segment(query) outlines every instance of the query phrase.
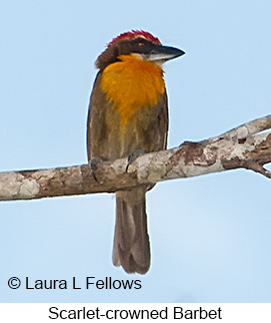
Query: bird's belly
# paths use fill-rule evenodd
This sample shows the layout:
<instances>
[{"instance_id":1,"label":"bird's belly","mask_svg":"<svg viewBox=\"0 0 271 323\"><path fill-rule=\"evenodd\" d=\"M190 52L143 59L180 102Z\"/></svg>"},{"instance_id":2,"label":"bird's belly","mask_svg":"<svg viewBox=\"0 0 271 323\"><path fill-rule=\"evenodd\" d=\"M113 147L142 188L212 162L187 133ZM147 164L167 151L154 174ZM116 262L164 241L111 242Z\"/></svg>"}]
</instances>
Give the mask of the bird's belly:
<instances>
[{"instance_id":1,"label":"bird's belly","mask_svg":"<svg viewBox=\"0 0 271 323\"><path fill-rule=\"evenodd\" d=\"M137 151L144 151L145 153L162 149L161 145L162 139L160 131L158 116L159 111L159 106L157 105L151 109L143 107L134 112L127 123L123 122L117 111L113 109L107 113L106 119L107 119L106 125L107 129L105 129L107 135L106 142L104 142L105 150L103 153L103 158L112 160L124 157Z\"/></svg>"}]
</instances>

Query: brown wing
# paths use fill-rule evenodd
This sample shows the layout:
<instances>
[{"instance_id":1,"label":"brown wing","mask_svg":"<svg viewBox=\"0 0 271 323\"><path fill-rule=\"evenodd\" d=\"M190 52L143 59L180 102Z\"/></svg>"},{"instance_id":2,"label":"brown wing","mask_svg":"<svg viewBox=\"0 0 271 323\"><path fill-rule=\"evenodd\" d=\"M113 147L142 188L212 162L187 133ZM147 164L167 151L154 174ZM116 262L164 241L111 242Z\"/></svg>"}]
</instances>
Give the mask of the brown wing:
<instances>
[{"instance_id":1,"label":"brown wing","mask_svg":"<svg viewBox=\"0 0 271 323\"><path fill-rule=\"evenodd\" d=\"M96 84L98 79L100 78L99 73L98 73L95 80L92 91L91 95L90 100L88 111L87 124L87 151L88 159L90 162L92 154L91 152L92 146L92 140L93 136L92 134L94 126L93 127L93 122L95 119L95 114L97 114L99 110L98 111L99 101L98 103L96 92L95 94L97 88Z\"/></svg>"},{"instance_id":2,"label":"brown wing","mask_svg":"<svg viewBox=\"0 0 271 323\"><path fill-rule=\"evenodd\" d=\"M117 135L117 131L116 127L112 126L116 121L115 119L117 118L116 113L111 113L110 119L112 120L108 123L108 112L114 112L112 108L112 103L106 99L106 95L101 89L100 85L101 79L101 72L99 72L95 80L90 100L88 115L87 126L87 144L88 160L94 157L99 157L105 159L115 159L119 156L114 156L114 147L111 147L110 144L114 139Z\"/></svg>"}]
</instances>

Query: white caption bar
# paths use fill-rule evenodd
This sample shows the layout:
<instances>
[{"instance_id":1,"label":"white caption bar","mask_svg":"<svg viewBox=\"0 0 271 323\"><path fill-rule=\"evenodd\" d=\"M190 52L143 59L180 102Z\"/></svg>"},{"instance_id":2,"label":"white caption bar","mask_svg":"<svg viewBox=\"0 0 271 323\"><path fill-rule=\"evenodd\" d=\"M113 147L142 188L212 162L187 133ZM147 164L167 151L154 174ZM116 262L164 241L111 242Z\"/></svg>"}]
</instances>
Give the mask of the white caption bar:
<instances>
[{"instance_id":1,"label":"white caption bar","mask_svg":"<svg viewBox=\"0 0 271 323\"><path fill-rule=\"evenodd\" d=\"M271 304L234 304L204 303L200 304L196 303L152 303L144 304L138 303L134 304L124 303L111 304L105 303L98 304L60 303L52 304L42 303L17 303L13 304L7 303L0 304L1 322L9 323L18 322L38 323L49 322L66 322L70 321L75 322L80 320L86 322L134 322L137 320L144 322L212 322L235 323L250 322L271 323Z\"/></svg>"}]
</instances>

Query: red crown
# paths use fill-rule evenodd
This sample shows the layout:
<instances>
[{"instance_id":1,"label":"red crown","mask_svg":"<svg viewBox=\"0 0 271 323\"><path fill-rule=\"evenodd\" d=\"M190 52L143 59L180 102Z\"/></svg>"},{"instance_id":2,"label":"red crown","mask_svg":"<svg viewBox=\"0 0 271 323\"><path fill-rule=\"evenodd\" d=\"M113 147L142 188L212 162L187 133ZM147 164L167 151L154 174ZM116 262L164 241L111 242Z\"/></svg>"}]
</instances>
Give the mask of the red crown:
<instances>
[{"instance_id":1,"label":"red crown","mask_svg":"<svg viewBox=\"0 0 271 323\"><path fill-rule=\"evenodd\" d=\"M112 40L108 45L108 47L109 47L119 41L125 39L133 39L140 36L156 44L161 45L161 43L158 38L154 36L148 32L141 30L131 30L133 31L125 32L114 38Z\"/></svg>"}]
</instances>

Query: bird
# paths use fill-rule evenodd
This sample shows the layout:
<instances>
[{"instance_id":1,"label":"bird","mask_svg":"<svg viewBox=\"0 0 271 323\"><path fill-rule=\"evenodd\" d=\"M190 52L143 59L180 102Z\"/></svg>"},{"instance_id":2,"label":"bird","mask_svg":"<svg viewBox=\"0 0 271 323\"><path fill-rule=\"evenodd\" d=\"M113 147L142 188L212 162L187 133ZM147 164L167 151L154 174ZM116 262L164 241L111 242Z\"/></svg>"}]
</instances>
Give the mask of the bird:
<instances>
[{"instance_id":1,"label":"bird","mask_svg":"<svg viewBox=\"0 0 271 323\"><path fill-rule=\"evenodd\" d=\"M184 51L174 47L164 46L157 37L146 31L140 30L132 30L120 34L109 42L105 49L98 57L95 62L98 72L95 79L90 99L87 122L87 149L89 165L96 160L113 161L119 158L127 157L131 164L139 154L153 152L166 149L168 129L168 103L162 64L167 61L183 55ZM155 185L141 185L130 189L116 191L116 219L112 261L115 266L122 266L126 273L132 273L145 274L150 268L150 244L147 225L146 202L146 192Z\"/></svg>"}]
</instances>

